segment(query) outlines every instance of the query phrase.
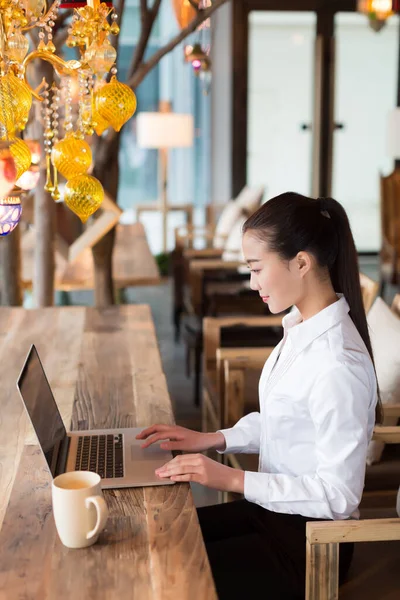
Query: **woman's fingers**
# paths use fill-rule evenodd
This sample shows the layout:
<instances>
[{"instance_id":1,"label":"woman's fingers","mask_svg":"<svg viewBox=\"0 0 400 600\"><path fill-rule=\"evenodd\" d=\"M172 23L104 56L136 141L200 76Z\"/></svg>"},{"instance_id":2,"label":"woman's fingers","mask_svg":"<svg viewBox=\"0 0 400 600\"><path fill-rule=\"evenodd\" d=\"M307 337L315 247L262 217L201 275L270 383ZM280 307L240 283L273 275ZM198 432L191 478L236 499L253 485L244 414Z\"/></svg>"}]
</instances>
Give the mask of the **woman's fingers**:
<instances>
[{"instance_id":1,"label":"woman's fingers","mask_svg":"<svg viewBox=\"0 0 400 600\"><path fill-rule=\"evenodd\" d=\"M160 440L173 439L175 440L179 439L175 431L166 431L164 432L158 433L149 437L142 445L141 443L141 448L145 448L151 445Z\"/></svg>"},{"instance_id":2,"label":"woman's fingers","mask_svg":"<svg viewBox=\"0 0 400 600\"><path fill-rule=\"evenodd\" d=\"M156 474L160 477L165 478L185 475L192 474L200 474L200 468L198 465L190 464L176 464L175 466L171 466L167 468L163 468L156 470Z\"/></svg>"},{"instance_id":3,"label":"woman's fingers","mask_svg":"<svg viewBox=\"0 0 400 600\"><path fill-rule=\"evenodd\" d=\"M167 430L171 428L169 425L161 424L156 424L141 431L136 437L136 439L144 439L148 437L150 435L157 432Z\"/></svg>"},{"instance_id":4,"label":"woman's fingers","mask_svg":"<svg viewBox=\"0 0 400 600\"><path fill-rule=\"evenodd\" d=\"M160 444L160 448L164 450L172 450L170 451L177 450L185 450L186 445L184 444L185 447L181 447L183 446L182 441L182 437L181 441L177 441L173 442L173 441L164 442Z\"/></svg>"},{"instance_id":5,"label":"woman's fingers","mask_svg":"<svg viewBox=\"0 0 400 600\"><path fill-rule=\"evenodd\" d=\"M195 454L189 454L187 455L181 455L174 458L161 467L155 471L158 475L163 476L168 476L187 473L188 472L200 472L202 456Z\"/></svg>"}]
</instances>

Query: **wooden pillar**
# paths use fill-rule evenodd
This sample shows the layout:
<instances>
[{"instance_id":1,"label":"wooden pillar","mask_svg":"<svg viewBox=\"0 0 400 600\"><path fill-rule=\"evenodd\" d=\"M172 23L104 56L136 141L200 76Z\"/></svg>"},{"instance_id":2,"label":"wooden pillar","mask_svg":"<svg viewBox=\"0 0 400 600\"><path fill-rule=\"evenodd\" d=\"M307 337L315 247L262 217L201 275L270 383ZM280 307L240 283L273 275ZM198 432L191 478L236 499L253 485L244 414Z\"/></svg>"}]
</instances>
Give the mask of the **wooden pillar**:
<instances>
[{"instance_id":1,"label":"wooden pillar","mask_svg":"<svg viewBox=\"0 0 400 600\"><path fill-rule=\"evenodd\" d=\"M398 52L397 73L397 102L396 106L400 108L400 21L399 23L398 45ZM400 169L400 159L396 159L395 162L395 169Z\"/></svg>"},{"instance_id":2,"label":"wooden pillar","mask_svg":"<svg viewBox=\"0 0 400 600\"><path fill-rule=\"evenodd\" d=\"M232 15L234 2L227 2L216 11L211 20L212 35L211 54L213 78L211 90L211 184L211 197L208 202L223 204L232 198L232 133L233 72L232 67L233 63L232 56L233 49L232 38ZM212 223L207 219L207 224Z\"/></svg>"},{"instance_id":3,"label":"wooden pillar","mask_svg":"<svg viewBox=\"0 0 400 600\"><path fill-rule=\"evenodd\" d=\"M232 129L232 197L236 197L247 182L247 147L248 101L247 97L248 93L248 26L249 8L247 3L241 0L232 2L233 14L232 37L233 74L232 91L232 114L233 116L231 125Z\"/></svg>"},{"instance_id":4,"label":"wooden pillar","mask_svg":"<svg viewBox=\"0 0 400 600\"><path fill-rule=\"evenodd\" d=\"M40 178L35 193L34 211L35 237L33 287L34 306L38 308L41 307L52 306L54 303L54 283L55 261L54 251L56 214L55 203L50 194L44 190L46 175L45 171L41 169Z\"/></svg>"},{"instance_id":5,"label":"wooden pillar","mask_svg":"<svg viewBox=\"0 0 400 600\"><path fill-rule=\"evenodd\" d=\"M330 196L332 187L332 172L334 117L334 85L335 63L334 16L334 12L317 12L317 31L315 51L314 92L314 115L312 127L313 135L312 191L312 196Z\"/></svg>"},{"instance_id":6,"label":"wooden pillar","mask_svg":"<svg viewBox=\"0 0 400 600\"><path fill-rule=\"evenodd\" d=\"M169 210L168 201L168 148L159 148L159 187L161 195L162 232L162 244L163 252L167 253L168 220L168 214ZM161 100L159 103L159 112L164 113L169 113L172 109L171 102Z\"/></svg>"}]
</instances>

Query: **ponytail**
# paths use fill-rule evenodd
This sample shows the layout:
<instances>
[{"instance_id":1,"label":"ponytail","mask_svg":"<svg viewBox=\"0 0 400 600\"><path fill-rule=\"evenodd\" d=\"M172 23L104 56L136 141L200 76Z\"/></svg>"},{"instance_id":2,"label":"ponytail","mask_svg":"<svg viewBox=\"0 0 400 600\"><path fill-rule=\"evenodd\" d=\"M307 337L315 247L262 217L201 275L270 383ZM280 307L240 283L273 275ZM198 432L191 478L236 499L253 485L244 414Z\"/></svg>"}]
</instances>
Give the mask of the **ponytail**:
<instances>
[{"instance_id":1,"label":"ponytail","mask_svg":"<svg viewBox=\"0 0 400 600\"><path fill-rule=\"evenodd\" d=\"M362 339L374 364L373 354L362 297L357 253L347 214L340 203L331 198L313 199L291 192L280 195L263 204L244 224L243 233L250 230L254 231L261 240L266 242L271 250L277 252L283 259L291 260L301 251L307 251L313 254L320 266L328 268L334 291L344 295L350 307L350 316ZM382 419L382 411L379 391L378 387L378 400L376 408L376 422L380 423Z\"/></svg>"}]
</instances>

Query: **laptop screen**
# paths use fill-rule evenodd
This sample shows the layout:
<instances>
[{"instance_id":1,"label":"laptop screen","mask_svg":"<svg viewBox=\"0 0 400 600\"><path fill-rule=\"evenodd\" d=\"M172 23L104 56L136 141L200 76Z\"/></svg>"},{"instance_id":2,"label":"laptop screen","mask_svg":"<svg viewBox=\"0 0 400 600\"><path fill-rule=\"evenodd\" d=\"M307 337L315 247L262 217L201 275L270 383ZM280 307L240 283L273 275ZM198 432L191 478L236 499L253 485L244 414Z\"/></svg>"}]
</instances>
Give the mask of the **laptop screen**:
<instances>
[{"instance_id":1,"label":"laptop screen","mask_svg":"<svg viewBox=\"0 0 400 600\"><path fill-rule=\"evenodd\" d=\"M56 471L56 466L59 449L62 442L67 436L65 428L59 411L37 352L36 347L32 345L23 369L17 383L22 398L51 472L54 478Z\"/></svg>"}]
</instances>

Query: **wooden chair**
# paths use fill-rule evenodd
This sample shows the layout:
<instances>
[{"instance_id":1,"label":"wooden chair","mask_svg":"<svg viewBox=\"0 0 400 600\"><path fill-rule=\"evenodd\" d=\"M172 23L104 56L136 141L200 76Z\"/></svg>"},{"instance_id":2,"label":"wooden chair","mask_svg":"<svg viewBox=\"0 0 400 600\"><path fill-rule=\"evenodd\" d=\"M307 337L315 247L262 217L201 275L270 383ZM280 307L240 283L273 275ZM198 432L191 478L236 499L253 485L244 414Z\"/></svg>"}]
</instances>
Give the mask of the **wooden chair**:
<instances>
[{"instance_id":1,"label":"wooden chair","mask_svg":"<svg viewBox=\"0 0 400 600\"><path fill-rule=\"evenodd\" d=\"M379 290L379 284L364 274L360 272L360 282L365 312L368 313L372 306L378 294Z\"/></svg>"},{"instance_id":2,"label":"wooden chair","mask_svg":"<svg viewBox=\"0 0 400 600\"><path fill-rule=\"evenodd\" d=\"M282 337L282 316L248 317L237 317L205 318L203 323L204 341L203 367L202 431L214 431L224 426L225 422L225 412L223 377L223 357L229 354L229 346L237 346L240 341L245 348L241 348L241 355L242 365L248 376L246 392L248 400L244 410L249 410L250 405L258 405L258 370L255 377L251 378L249 366L252 356L256 356L258 349L253 346L264 344L269 335L275 341L268 349L262 348L265 363L266 358L275 345L277 340ZM257 358L256 365L259 370L261 362ZM222 350L216 351L221 348L228 354L222 354Z\"/></svg>"},{"instance_id":3,"label":"wooden chair","mask_svg":"<svg viewBox=\"0 0 400 600\"><path fill-rule=\"evenodd\" d=\"M206 225L201 227L187 226L180 227L175 230L175 248L171 255L171 274L173 279L174 301L173 319L175 328L175 337L179 340L180 326L180 319L182 314L199 314L196 290L191 290L193 279L199 279L191 273L190 264L200 259L222 259L224 251L223 247L229 236L218 233L217 241L215 238L217 226L217 222L223 211L230 203L223 204L211 204L206 207ZM255 207L260 205L265 188L254 189L252 190L246 186L238 196L236 209L243 217L248 216ZM222 277L226 276L226 268L231 274L231 280L235 274L235 281L249 280L246 274L238 275L237 270L228 265L224 262L217 265L210 265L209 269L213 271L214 279L217 269L223 270ZM202 240L202 249L192 248L195 240ZM236 251L231 253L236 259ZM204 277L204 268L202 272Z\"/></svg>"},{"instance_id":4,"label":"wooden chair","mask_svg":"<svg viewBox=\"0 0 400 600\"><path fill-rule=\"evenodd\" d=\"M384 518L378 519L314 522L307 523L306 532L307 555L306 562L306 585L305 596L306 600L353 600L357 599L370 600L395 600L399 599L400 581L400 518ZM339 589L338 578L338 563L339 543L355 542L355 550L352 563L346 582ZM381 427L376 428L380 437L385 443L400 445L400 427ZM385 541L391 543L381 544Z\"/></svg>"},{"instance_id":5,"label":"wooden chair","mask_svg":"<svg viewBox=\"0 0 400 600\"><path fill-rule=\"evenodd\" d=\"M385 510L394 505L400 480L400 446L390 442L385 447L380 461L367 467L364 492L360 509L363 515L370 516ZM392 405L384 403L383 408L384 417L395 417L400 418L400 405L396 404ZM374 439L384 439L380 436L390 434L393 428L376 426L374 432ZM392 311L400 318L400 294L396 294L391 306Z\"/></svg>"},{"instance_id":6,"label":"wooden chair","mask_svg":"<svg viewBox=\"0 0 400 600\"><path fill-rule=\"evenodd\" d=\"M181 314L185 312L190 312L190 303L188 303L186 296L187 292L189 272L189 264L191 260L204 258L222 258L223 248L214 248L212 244L215 234L215 229L218 216L222 210L224 205L217 205L213 204L206 206L204 226L185 225L175 228L175 247L171 254L171 261L170 272L173 283L173 321L175 329L175 338L179 340ZM195 241L199 241L205 247L198 249L193 247Z\"/></svg>"},{"instance_id":7,"label":"wooden chair","mask_svg":"<svg viewBox=\"0 0 400 600\"><path fill-rule=\"evenodd\" d=\"M262 303L258 295L250 289L248 272L241 273L237 271L238 265L244 264L237 261L225 261L213 259L195 260L190 262L190 268L188 292L188 306L182 321L182 340L186 347L187 363L188 367L194 363L194 396L195 404L200 404L201 359L203 350L203 318L207 316L270 315L268 306ZM189 377L191 368L187 369Z\"/></svg>"},{"instance_id":8,"label":"wooden chair","mask_svg":"<svg viewBox=\"0 0 400 600\"><path fill-rule=\"evenodd\" d=\"M380 295L384 297L385 290L387 283L398 286L400 282L400 170L396 168L393 173L388 176L381 176L380 180L381 198L380 196L381 219L381 230L382 244L380 254Z\"/></svg>"}]
</instances>

